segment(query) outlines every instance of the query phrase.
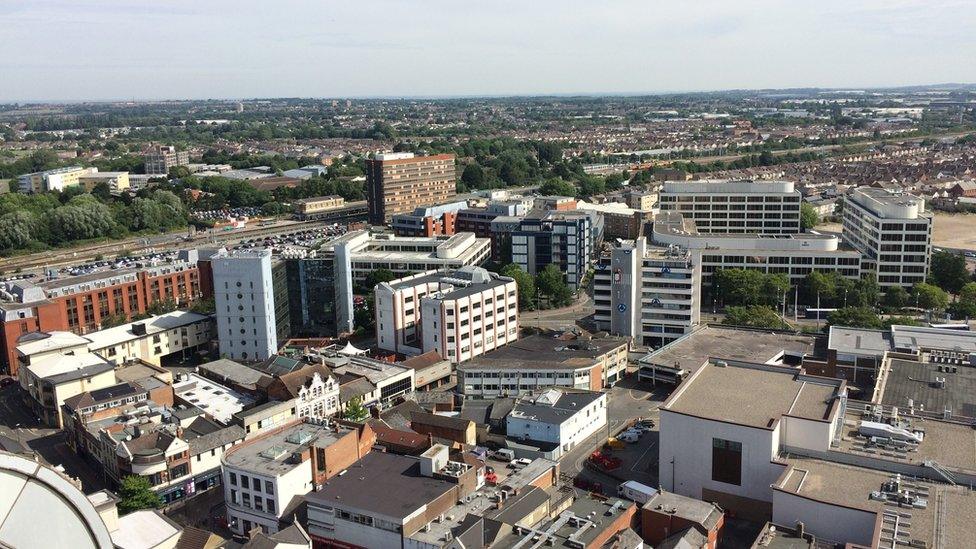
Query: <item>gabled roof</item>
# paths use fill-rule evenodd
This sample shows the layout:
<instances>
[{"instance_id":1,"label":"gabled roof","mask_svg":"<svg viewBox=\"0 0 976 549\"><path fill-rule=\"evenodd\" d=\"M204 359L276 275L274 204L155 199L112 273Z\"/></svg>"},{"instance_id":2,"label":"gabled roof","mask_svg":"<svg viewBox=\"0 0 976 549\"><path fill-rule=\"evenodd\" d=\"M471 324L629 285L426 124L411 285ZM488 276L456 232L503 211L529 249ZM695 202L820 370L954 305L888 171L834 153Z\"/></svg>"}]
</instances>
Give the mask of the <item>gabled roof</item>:
<instances>
[{"instance_id":1,"label":"gabled roof","mask_svg":"<svg viewBox=\"0 0 976 549\"><path fill-rule=\"evenodd\" d=\"M319 375L323 381L328 381L329 378L334 378L330 369L322 364L315 364L296 370L278 376L276 380L271 384L281 386L292 397L296 397L303 386L309 385L314 378L315 374Z\"/></svg>"}]
</instances>

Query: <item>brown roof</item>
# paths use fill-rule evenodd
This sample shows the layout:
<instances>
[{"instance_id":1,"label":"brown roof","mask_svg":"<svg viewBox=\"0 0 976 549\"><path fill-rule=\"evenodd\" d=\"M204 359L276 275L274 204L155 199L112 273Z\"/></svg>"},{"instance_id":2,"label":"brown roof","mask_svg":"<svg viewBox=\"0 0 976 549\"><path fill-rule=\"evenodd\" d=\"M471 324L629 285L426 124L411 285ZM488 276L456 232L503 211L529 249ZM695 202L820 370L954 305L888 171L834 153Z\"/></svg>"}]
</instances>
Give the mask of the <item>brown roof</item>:
<instances>
[{"instance_id":1,"label":"brown roof","mask_svg":"<svg viewBox=\"0 0 976 549\"><path fill-rule=\"evenodd\" d=\"M256 190L268 191L283 187L287 187L292 188L297 187L302 183L301 179L289 177L280 176L278 177L271 177L247 180Z\"/></svg>"},{"instance_id":2,"label":"brown roof","mask_svg":"<svg viewBox=\"0 0 976 549\"><path fill-rule=\"evenodd\" d=\"M376 439L378 443L417 449L426 449L429 445L429 436L410 431L404 431L386 426L378 421L374 421L369 423L376 435Z\"/></svg>"},{"instance_id":3,"label":"brown roof","mask_svg":"<svg viewBox=\"0 0 976 549\"><path fill-rule=\"evenodd\" d=\"M409 358L399 363L400 366L411 369L418 370L432 366L444 360L437 351L431 351L426 353Z\"/></svg>"},{"instance_id":4,"label":"brown roof","mask_svg":"<svg viewBox=\"0 0 976 549\"><path fill-rule=\"evenodd\" d=\"M297 396L300 389L309 383L317 372L324 381L333 376L330 369L324 365L318 364L314 364L279 376L273 383L278 384L283 387L287 393L293 397Z\"/></svg>"},{"instance_id":5,"label":"brown roof","mask_svg":"<svg viewBox=\"0 0 976 549\"><path fill-rule=\"evenodd\" d=\"M422 412L413 412L411 416L412 424L428 425L455 430L462 431L468 428L473 422L469 420L460 418Z\"/></svg>"}]
</instances>

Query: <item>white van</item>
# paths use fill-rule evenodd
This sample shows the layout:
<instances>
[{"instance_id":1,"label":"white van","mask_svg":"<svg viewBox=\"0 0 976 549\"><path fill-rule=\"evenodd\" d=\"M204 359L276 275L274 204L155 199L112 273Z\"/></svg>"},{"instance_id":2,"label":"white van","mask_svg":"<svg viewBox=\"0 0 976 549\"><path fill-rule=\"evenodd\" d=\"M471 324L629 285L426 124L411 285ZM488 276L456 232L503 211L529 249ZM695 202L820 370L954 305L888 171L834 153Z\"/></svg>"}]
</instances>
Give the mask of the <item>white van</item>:
<instances>
[{"instance_id":1,"label":"white van","mask_svg":"<svg viewBox=\"0 0 976 549\"><path fill-rule=\"evenodd\" d=\"M626 481L619 485L617 490L618 496L624 497L633 501L642 506L653 497L657 494L657 490L635 481Z\"/></svg>"},{"instance_id":2,"label":"white van","mask_svg":"<svg viewBox=\"0 0 976 549\"><path fill-rule=\"evenodd\" d=\"M499 461L510 462L515 459L515 455L513 450L505 448L496 450L492 453L492 457Z\"/></svg>"}]
</instances>

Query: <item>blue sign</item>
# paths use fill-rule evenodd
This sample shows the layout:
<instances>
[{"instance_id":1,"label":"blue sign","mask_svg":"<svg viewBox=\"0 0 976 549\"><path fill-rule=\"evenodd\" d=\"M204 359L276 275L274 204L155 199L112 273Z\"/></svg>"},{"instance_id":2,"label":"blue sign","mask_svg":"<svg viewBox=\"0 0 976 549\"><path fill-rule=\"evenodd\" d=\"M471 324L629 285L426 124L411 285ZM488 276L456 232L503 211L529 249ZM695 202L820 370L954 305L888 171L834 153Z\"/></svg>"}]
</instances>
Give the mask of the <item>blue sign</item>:
<instances>
[{"instance_id":1,"label":"blue sign","mask_svg":"<svg viewBox=\"0 0 976 549\"><path fill-rule=\"evenodd\" d=\"M619 303L621 304L618 304L617 308L620 313L622 313L626 312L627 308L627 305L623 303Z\"/></svg>"}]
</instances>

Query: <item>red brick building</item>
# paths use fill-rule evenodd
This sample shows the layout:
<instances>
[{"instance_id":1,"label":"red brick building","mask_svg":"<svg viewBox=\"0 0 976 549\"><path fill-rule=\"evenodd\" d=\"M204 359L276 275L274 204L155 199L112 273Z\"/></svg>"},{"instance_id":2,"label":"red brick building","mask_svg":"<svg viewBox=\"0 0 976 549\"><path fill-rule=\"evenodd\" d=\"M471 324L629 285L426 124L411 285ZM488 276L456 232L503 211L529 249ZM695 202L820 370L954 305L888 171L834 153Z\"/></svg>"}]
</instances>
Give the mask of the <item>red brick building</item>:
<instances>
[{"instance_id":1,"label":"red brick building","mask_svg":"<svg viewBox=\"0 0 976 549\"><path fill-rule=\"evenodd\" d=\"M17 281L10 284L9 291L13 299L0 304L0 369L11 375L17 375L16 347L18 339L25 334L38 331L70 331L80 335L99 330L105 320L124 317L127 322L134 316L147 313L152 304L171 300L182 308L206 296L195 257L159 266L120 270L110 270L84 275L36 282Z\"/></svg>"}]
</instances>

